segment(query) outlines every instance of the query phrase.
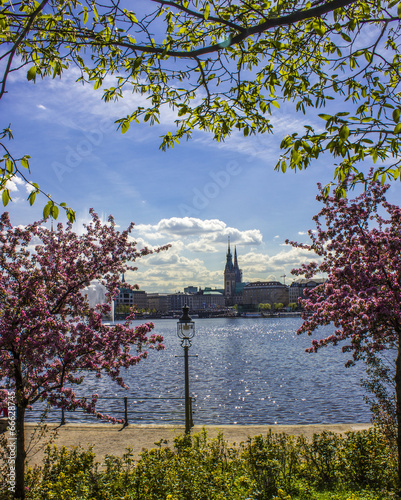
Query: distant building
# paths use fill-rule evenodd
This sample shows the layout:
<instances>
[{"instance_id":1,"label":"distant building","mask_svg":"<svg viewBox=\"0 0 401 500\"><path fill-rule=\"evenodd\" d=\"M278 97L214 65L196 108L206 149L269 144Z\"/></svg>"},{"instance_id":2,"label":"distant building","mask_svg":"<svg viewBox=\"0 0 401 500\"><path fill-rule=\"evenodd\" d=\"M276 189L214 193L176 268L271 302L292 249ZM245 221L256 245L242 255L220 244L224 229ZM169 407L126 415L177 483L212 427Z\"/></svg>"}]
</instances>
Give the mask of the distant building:
<instances>
[{"instance_id":1,"label":"distant building","mask_svg":"<svg viewBox=\"0 0 401 500\"><path fill-rule=\"evenodd\" d=\"M224 273L224 288L225 304L228 306L240 303L242 303L242 292L243 288L242 279L242 270L240 270L238 264L236 246L234 253L234 263L230 249L230 240L228 240L228 249L226 257L226 263Z\"/></svg>"},{"instance_id":2,"label":"distant building","mask_svg":"<svg viewBox=\"0 0 401 500\"><path fill-rule=\"evenodd\" d=\"M184 293L189 294L194 294L198 292L198 287L193 286L189 286L185 288L184 289Z\"/></svg>"},{"instance_id":3,"label":"distant building","mask_svg":"<svg viewBox=\"0 0 401 500\"><path fill-rule=\"evenodd\" d=\"M135 306L137 310L146 309L148 308L148 303L147 294L145 291L128 289L130 288L121 287L118 294L114 299L115 307L122 306L127 306L131 307ZM123 275L122 280L124 284L125 280Z\"/></svg>"},{"instance_id":4,"label":"distant building","mask_svg":"<svg viewBox=\"0 0 401 500\"><path fill-rule=\"evenodd\" d=\"M148 293L148 307L152 313L153 310L158 314L167 314L170 310L170 295L166 293Z\"/></svg>"},{"instance_id":5,"label":"distant building","mask_svg":"<svg viewBox=\"0 0 401 500\"><path fill-rule=\"evenodd\" d=\"M225 299L224 295L221 291L214 289L208 288L203 289L193 296L193 310L196 311L215 309L219 309L224 308L225 304Z\"/></svg>"},{"instance_id":6,"label":"distant building","mask_svg":"<svg viewBox=\"0 0 401 500\"><path fill-rule=\"evenodd\" d=\"M182 308L187 305L192 312L193 309L193 302L195 295L179 292L178 293L169 295L170 303L170 311L177 313L182 313Z\"/></svg>"},{"instance_id":7,"label":"distant building","mask_svg":"<svg viewBox=\"0 0 401 500\"><path fill-rule=\"evenodd\" d=\"M285 306L287 306L289 302L289 287L277 281L259 282L245 284L243 291L243 305L257 305L261 303L268 303L272 305L275 303L281 303Z\"/></svg>"},{"instance_id":8,"label":"distant building","mask_svg":"<svg viewBox=\"0 0 401 500\"><path fill-rule=\"evenodd\" d=\"M311 289L321 284L326 282L328 280L325 278L316 278L310 279L303 278L295 280L291 283L289 290L289 303L298 303L298 299L304 299L305 297L304 293L305 289Z\"/></svg>"}]
</instances>

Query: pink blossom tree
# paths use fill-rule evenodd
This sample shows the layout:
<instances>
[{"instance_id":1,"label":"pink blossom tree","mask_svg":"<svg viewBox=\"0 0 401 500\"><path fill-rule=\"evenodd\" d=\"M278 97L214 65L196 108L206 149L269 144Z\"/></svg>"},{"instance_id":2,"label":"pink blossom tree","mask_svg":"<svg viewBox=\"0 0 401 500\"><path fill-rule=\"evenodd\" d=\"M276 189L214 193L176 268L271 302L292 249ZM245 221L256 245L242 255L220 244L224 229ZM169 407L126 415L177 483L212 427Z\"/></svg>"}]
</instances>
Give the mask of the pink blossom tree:
<instances>
[{"instance_id":1,"label":"pink blossom tree","mask_svg":"<svg viewBox=\"0 0 401 500\"><path fill-rule=\"evenodd\" d=\"M75 395L74 387L84 382L83 371L95 372L98 377L106 375L122 387L127 387L121 376L121 369L135 365L147 356L146 348L163 349L163 337L150 333L155 326L151 323L131 328L132 314L124 324L110 326L103 323L101 318L111 310L111 301L118 291L121 275L127 271L136 269L132 264L135 260L150 253L148 249L137 250L136 243L129 237L133 224L125 231L117 232L112 216L103 224L97 215L91 210L92 221L86 225L82 237L75 233L70 222L65 229L59 223L55 232L43 227L43 221L34 223L23 228L12 226L7 212L0 217L0 367L2 382L6 388L0 396L5 407L7 393L15 394L16 412L16 458L15 465L16 483L14 496L21 499L25 498L24 465L26 456L24 440L24 425L26 409L39 400L48 402L52 406L71 410L79 408L91 413L96 413L96 394L89 400ZM91 307L85 294L85 288L94 280L98 280L106 288L106 303Z\"/></svg>"},{"instance_id":2,"label":"pink blossom tree","mask_svg":"<svg viewBox=\"0 0 401 500\"><path fill-rule=\"evenodd\" d=\"M297 332L311 334L321 325L333 324L335 330L331 335L321 340L313 340L309 351L314 352L329 344L344 343L342 350L353 354L347 365L365 357L365 353L375 353L391 347L398 348L395 377L396 409L398 432L397 440L399 469L399 488L401 484L401 350L400 346L401 326L401 209L387 202L384 196L389 186L383 186L376 182L369 182L364 193L352 200L325 197L320 186L320 195L316 198L325 205L315 218L317 232L308 231L312 244L289 242L292 246L313 251L319 259L291 272L309 278L321 273L327 274L327 282L307 291L307 298L301 301L305 310L303 324Z\"/></svg>"}]
</instances>

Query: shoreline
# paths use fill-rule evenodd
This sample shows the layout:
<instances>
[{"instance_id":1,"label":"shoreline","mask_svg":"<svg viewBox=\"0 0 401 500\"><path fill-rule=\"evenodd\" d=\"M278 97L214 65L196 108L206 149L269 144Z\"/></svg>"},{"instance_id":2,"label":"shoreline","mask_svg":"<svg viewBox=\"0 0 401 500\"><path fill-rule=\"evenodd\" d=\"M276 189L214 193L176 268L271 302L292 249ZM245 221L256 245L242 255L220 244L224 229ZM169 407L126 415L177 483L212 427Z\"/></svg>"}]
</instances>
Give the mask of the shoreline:
<instances>
[{"instance_id":1,"label":"shoreline","mask_svg":"<svg viewBox=\"0 0 401 500\"><path fill-rule=\"evenodd\" d=\"M62 426L50 423L46 427L51 431L57 431L57 436L52 444L60 448L64 446L68 448L81 445L85 450L91 445L99 463L106 454L121 457L126 452L127 448L131 448L134 458L138 460L143 449L151 449L160 446L174 447L174 438L184 433L185 425L157 424L130 424L124 428L119 424L66 424ZM297 437L301 435L311 439L313 434L328 431L341 434L351 431L365 430L373 426L369 423L342 423L340 424L314 424L280 425L195 425L191 431L192 436L205 429L209 438L215 438L222 431L224 439L230 444L237 445L257 435L266 435L270 430L274 433L284 433ZM37 444L28 454L27 458L28 466L41 465L44 455L44 450L38 450ZM25 423L25 438L27 447L37 423ZM50 432L42 438L41 443L49 442ZM162 440L163 444L155 445Z\"/></svg>"}]
</instances>

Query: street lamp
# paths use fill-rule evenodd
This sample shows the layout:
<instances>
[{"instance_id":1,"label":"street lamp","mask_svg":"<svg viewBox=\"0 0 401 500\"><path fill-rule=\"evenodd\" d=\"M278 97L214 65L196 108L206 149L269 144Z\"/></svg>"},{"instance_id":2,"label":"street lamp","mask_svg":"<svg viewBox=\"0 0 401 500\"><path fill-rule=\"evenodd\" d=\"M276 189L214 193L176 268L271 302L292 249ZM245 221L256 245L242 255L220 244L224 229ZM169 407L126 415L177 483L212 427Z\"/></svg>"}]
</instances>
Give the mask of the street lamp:
<instances>
[{"instance_id":1,"label":"street lamp","mask_svg":"<svg viewBox=\"0 0 401 500\"><path fill-rule=\"evenodd\" d=\"M189 382L188 359L188 350L191 345L191 340L195 334L195 327L194 322L188 314L189 308L186 304L182 309L183 313L177 324L177 334L181 341L181 345L184 350L184 360L185 382L185 433L189 433L192 425L191 410L191 403L189 393Z\"/></svg>"}]
</instances>

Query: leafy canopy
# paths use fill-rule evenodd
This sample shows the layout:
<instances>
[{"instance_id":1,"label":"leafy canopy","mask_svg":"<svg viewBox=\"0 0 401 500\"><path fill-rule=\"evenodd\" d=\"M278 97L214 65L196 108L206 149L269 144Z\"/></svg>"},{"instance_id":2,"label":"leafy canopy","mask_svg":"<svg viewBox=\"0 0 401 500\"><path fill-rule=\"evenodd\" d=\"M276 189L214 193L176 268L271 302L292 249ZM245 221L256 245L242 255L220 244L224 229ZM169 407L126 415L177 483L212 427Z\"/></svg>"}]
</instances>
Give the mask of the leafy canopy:
<instances>
[{"instance_id":1,"label":"leafy canopy","mask_svg":"<svg viewBox=\"0 0 401 500\"><path fill-rule=\"evenodd\" d=\"M374 179L397 179L400 175L399 149L401 128L400 81L400 4L396 1L366 0L267 1L263 0L145 0L138 2L83 0L79 1L63 0L23 1L0 0L0 40L5 48L0 55L0 100L5 94L11 72L25 71L28 80L34 81L47 76L56 77L72 65L79 69L81 81L102 89L104 101L118 100L126 89L146 97L146 105L140 105L117 123L124 134L133 122L158 123L164 105L173 108L177 112L176 127L162 137L161 148L165 149L192 135L195 129L210 131L219 142L236 130L246 136L274 131L271 116L283 103L291 102L298 112L308 115L336 100L336 114L320 113L321 125L317 130L306 122L303 133L291 132L280 142L283 153L276 165L276 170L303 169L327 151L338 161L334 174L341 196L346 194L343 183L351 171L355 182L366 181L362 163L368 160L377 165L373 175ZM29 168L29 156L13 157L2 142L4 152L2 177L3 203L7 204L10 198L5 181ZM47 209L52 217L57 217L57 207L50 197ZM31 204L40 190L36 183L29 197ZM4 128L2 139L11 134L10 128ZM68 216L73 219L74 213L63 204Z\"/></svg>"}]
</instances>

